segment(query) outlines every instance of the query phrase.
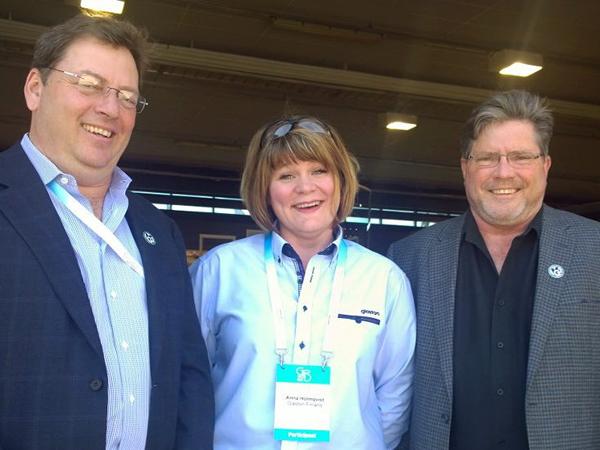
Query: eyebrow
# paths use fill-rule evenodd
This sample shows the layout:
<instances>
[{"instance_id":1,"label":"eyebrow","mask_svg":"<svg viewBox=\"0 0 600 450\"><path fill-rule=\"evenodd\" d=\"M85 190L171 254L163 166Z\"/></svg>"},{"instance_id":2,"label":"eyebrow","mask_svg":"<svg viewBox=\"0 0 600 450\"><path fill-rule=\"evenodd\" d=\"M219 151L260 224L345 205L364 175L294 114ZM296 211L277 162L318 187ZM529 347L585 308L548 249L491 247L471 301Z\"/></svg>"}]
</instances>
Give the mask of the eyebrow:
<instances>
[{"instance_id":1,"label":"eyebrow","mask_svg":"<svg viewBox=\"0 0 600 450\"><path fill-rule=\"evenodd\" d=\"M106 85L109 84L107 79L101 75L93 71L84 69L84 70L79 71L75 72L81 75L90 75L98 78L102 83ZM130 91L135 93L139 95L139 93L138 89L130 86L119 86L115 89Z\"/></svg>"},{"instance_id":2,"label":"eyebrow","mask_svg":"<svg viewBox=\"0 0 600 450\"><path fill-rule=\"evenodd\" d=\"M501 154L499 155L514 153L530 153L538 151L536 148L535 150L523 148L519 149L513 150L503 153L499 151L493 151L487 150L476 152L473 153L480 154Z\"/></svg>"}]
</instances>

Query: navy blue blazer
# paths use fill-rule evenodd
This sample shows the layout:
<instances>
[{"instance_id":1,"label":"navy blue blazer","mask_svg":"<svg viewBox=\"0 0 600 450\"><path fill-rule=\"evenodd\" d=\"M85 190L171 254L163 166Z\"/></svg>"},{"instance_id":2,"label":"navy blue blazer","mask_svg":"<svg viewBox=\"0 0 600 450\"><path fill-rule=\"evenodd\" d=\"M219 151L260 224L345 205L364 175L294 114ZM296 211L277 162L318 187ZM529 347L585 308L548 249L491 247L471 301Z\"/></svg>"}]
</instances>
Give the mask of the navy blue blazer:
<instances>
[{"instance_id":1,"label":"navy blue blazer","mask_svg":"<svg viewBox=\"0 0 600 450\"><path fill-rule=\"evenodd\" d=\"M100 342L89 301L72 246L42 182L19 144L0 154L0 449L44 449L79 450L106 449L107 374ZM141 254L146 280L152 386L146 449L211 449L213 444L214 404L208 360L194 309L182 238L174 222L140 196L129 194L129 207L126 217ZM145 230L155 237L156 245L150 245L142 238Z\"/></svg>"}]
</instances>

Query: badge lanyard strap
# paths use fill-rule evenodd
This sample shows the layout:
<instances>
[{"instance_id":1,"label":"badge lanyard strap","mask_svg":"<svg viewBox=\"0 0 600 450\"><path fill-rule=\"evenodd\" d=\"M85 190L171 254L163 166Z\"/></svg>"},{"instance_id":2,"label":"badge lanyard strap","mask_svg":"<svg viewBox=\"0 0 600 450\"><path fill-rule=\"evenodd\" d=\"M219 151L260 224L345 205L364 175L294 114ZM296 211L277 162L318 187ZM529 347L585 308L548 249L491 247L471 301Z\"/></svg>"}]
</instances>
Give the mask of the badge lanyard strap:
<instances>
[{"instance_id":1,"label":"badge lanyard strap","mask_svg":"<svg viewBox=\"0 0 600 450\"><path fill-rule=\"evenodd\" d=\"M70 211L115 251L115 252L126 264L144 279L144 270L140 263L132 256L121 242L101 221L82 205L64 188L58 184L54 179L49 185L50 190L55 194L59 201L65 205Z\"/></svg>"},{"instance_id":2,"label":"badge lanyard strap","mask_svg":"<svg viewBox=\"0 0 600 450\"><path fill-rule=\"evenodd\" d=\"M274 320L275 338L275 352L278 356L280 365L283 365L288 346L287 345L284 324L284 319L283 304L280 287L277 276L272 247L272 232L265 234L264 247L264 256L266 267L268 288ZM336 267L333 282L328 315L324 337L321 352L322 366L326 367L330 358L333 356L333 334L332 330L341 298L343 284L345 264L347 257L347 246L342 238L338 250Z\"/></svg>"}]
</instances>

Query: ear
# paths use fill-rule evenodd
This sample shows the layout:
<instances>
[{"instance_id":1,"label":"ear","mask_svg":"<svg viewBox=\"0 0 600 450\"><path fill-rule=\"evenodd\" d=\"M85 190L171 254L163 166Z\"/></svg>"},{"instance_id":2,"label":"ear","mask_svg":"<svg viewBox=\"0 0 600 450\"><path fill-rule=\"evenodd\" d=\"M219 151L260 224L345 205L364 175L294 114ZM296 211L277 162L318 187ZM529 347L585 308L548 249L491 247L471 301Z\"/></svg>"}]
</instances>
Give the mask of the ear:
<instances>
[{"instance_id":1,"label":"ear","mask_svg":"<svg viewBox=\"0 0 600 450\"><path fill-rule=\"evenodd\" d=\"M30 111L36 111L39 107L44 86L41 73L40 73L39 69L34 68L30 70L30 71L26 79L24 87L24 94L27 106Z\"/></svg>"},{"instance_id":2,"label":"ear","mask_svg":"<svg viewBox=\"0 0 600 450\"><path fill-rule=\"evenodd\" d=\"M547 178L551 165L551 159L550 155L546 155L544 158L544 168L546 176Z\"/></svg>"},{"instance_id":3,"label":"ear","mask_svg":"<svg viewBox=\"0 0 600 450\"><path fill-rule=\"evenodd\" d=\"M461 169L463 177L463 181L466 177L467 173L467 168L468 160L465 159L461 157L460 159Z\"/></svg>"}]
</instances>

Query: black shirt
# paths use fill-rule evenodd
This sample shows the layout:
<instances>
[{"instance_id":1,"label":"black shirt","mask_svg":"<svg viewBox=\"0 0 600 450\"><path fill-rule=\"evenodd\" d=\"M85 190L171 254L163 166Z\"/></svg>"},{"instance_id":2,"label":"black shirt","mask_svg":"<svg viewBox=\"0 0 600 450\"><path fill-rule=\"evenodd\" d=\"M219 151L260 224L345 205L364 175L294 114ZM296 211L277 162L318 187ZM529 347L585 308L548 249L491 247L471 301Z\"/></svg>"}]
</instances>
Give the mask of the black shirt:
<instances>
[{"instance_id":1,"label":"black shirt","mask_svg":"<svg viewBox=\"0 0 600 450\"><path fill-rule=\"evenodd\" d=\"M470 212L466 217L460 249L457 276L454 325L454 393L450 448L454 450L490 450L495 449L528 450L528 445L525 416L525 390L530 329L535 291L541 221L541 212L537 215L523 234L514 238L499 275L482 237Z\"/></svg>"}]
</instances>

